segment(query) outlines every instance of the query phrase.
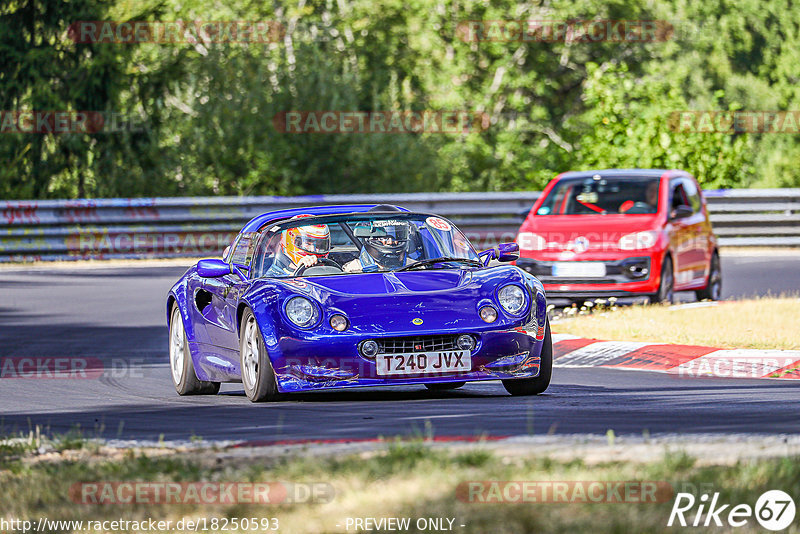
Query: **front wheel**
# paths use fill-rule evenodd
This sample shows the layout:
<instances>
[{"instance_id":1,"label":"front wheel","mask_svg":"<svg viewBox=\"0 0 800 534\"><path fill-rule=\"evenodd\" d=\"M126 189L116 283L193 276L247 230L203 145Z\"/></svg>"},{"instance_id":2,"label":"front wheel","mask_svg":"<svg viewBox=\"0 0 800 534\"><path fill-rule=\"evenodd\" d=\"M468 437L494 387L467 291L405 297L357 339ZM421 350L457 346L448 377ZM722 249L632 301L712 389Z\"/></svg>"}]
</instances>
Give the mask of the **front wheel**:
<instances>
[{"instance_id":1,"label":"front wheel","mask_svg":"<svg viewBox=\"0 0 800 534\"><path fill-rule=\"evenodd\" d=\"M179 307L176 302L173 306L170 317L169 337L170 341L170 366L173 383L178 394L182 396L187 395L213 395L218 393L221 384L217 382L202 381L197 378L190 353L184 326Z\"/></svg>"},{"instance_id":2,"label":"front wheel","mask_svg":"<svg viewBox=\"0 0 800 534\"><path fill-rule=\"evenodd\" d=\"M549 320L546 319L545 337L542 344L540 366L540 371L538 376L533 378L519 379L508 379L502 381L503 385L507 392L514 396L523 396L536 395L544 392L549 386L552 374L553 358L553 348Z\"/></svg>"},{"instance_id":3,"label":"front wheel","mask_svg":"<svg viewBox=\"0 0 800 534\"><path fill-rule=\"evenodd\" d=\"M245 393L251 402L258 402L275 399L278 394L277 382L274 371L268 356L258 324L252 312L248 307L243 314L240 327L240 360L242 379Z\"/></svg>"},{"instance_id":4,"label":"front wheel","mask_svg":"<svg viewBox=\"0 0 800 534\"><path fill-rule=\"evenodd\" d=\"M707 300L717 301L721 299L722 276L719 255L715 250L711 258L711 262L707 287L696 291L695 292L698 301Z\"/></svg>"},{"instance_id":5,"label":"front wheel","mask_svg":"<svg viewBox=\"0 0 800 534\"><path fill-rule=\"evenodd\" d=\"M650 302L655 303L672 304L674 301L674 275L672 257L668 255L663 258L659 289L656 294L650 296Z\"/></svg>"}]
</instances>

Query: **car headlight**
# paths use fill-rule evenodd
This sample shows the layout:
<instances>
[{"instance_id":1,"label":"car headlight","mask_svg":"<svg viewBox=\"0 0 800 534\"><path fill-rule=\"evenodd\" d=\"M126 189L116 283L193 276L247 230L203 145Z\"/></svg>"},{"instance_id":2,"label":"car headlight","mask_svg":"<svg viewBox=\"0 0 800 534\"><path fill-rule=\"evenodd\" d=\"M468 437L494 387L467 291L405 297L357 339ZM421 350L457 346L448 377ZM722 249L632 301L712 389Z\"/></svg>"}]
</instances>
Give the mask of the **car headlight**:
<instances>
[{"instance_id":1,"label":"car headlight","mask_svg":"<svg viewBox=\"0 0 800 534\"><path fill-rule=\"evenodd\" d=\"M619 241L619 248L623 250L634 250L651 248L657 241L659 233L657 231L649 230L624 235Z\"/></svg>"},{"instance_id":2,"label":"car headlight","mask_svg":"<svg viewBox=\"0 0 800 534\"><path fill-rule=\"evenodd\" d=\"M303 297L298 296L288 300L285 306L286 316L295 324L301 327L305 327L315 323L318 317L317 309L311 301Z\"/></svg>"},{"instance_id":3,"label":"car headlight","mask_svg":"<svg viewBox=\"0 0 800 534\"><path fill-rule=\"evenodd\" d=\"M511 314L517 314L525 307L525 293L521 287L514 285L506 285L499 290L498 295L498 299L502 307Z\"/></svg>"},{"instance_id":4,"label":"car headlight","mask_svg":"<svg viewBox=\"0 0 800 534\"><path fill-rule=\"evenodd\" d=\"M347 328L348 324L347 318L340 314L336 314L331 317L329 322L331 326L334 330L339 332L343 331Z\"/></svg>"},{"instance_id":5,"label":"car headlight","mask_svg":"<svg viewBox=\"0 0 800 534\"><path fill-rule=\"evenodd\" d=\"M531 250L535 251L544 250L546 247L546 242L545 238L537 234L530 232L520 232L518 235L516 240L521 250Z\"/></svg>"},{"instance_id":6,"label":"car headlight","mask_svg":"<svg viewBox=\"0 0 800 534\"><path fill-rule=\"evenodd\" d=\"M480 307L479 314L481 319L488 323L492 323L497 320L498 313L496 309L492 306L487 306Z\"/></svg>"}]
</instances>

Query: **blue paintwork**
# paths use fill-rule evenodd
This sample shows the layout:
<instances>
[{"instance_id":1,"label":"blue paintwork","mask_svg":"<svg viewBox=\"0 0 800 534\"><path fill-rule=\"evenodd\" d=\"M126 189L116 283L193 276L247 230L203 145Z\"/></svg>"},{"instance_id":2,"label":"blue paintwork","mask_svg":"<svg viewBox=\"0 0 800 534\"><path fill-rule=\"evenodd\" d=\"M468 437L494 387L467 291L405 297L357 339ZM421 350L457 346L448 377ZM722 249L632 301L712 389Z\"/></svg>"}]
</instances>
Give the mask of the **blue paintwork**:
<instances>
[{"instance_id":1,"label":"blue paintwork","mask_svg":"<svg viewBox=\"0 0 800 534\"><path fill-rule=\"evenodd\" d=\"M243 306L249 307L256 316L281 392L296 392L330 388L534 377L538 375L546 312L546 297L541 283L530 274L512 265L500 265L492 267L426 270L270 279L243 280L234 273L211 279L199 277L196 266L189 269L170 290L167 305L167 321L172 303L177 302L183 318L195 371L200 380L222 382L241 382L239 347L239 323ZM375 361L361 356L356 347L365 339L468 332L478 338L478 343L472 353L473 368L470 372L436 377L408 376L388 378L377 376ZM273 221L304 213L318 215L366 212L373 205L302 208L268 213L252 219L241 232L254 232ZM308 328L299 328L285 318L284 303L298 294L306 297L319 306L320 322ZM510 282L527 290L526 307L517 315L509 315L498 302L497 291ZM490 303L498 310L498 321L489 325L479 318L478 309ZM328 320L335 313L346 315L350 326L343 332L333 331ZM210 301L200 311L195 296L199 290L210 296ZM412 319L423 319L420 325L412 324Z\"/></svg>"}]
</instances>

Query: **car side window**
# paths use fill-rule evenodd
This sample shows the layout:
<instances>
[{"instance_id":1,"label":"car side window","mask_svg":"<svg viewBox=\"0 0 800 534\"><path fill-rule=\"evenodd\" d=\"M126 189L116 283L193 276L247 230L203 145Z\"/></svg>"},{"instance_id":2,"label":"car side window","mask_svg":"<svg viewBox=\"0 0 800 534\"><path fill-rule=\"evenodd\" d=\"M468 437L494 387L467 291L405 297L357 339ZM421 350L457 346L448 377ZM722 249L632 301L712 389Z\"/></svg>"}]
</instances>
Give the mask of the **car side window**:
<instances>
[{"instance_id":1,"label":"car side window","mask_svg":"<svg viewBox=\"0 0 800 534\"><path fill-rule=\"evenodd\" d=\"M257 235L256 233L242 233L234 246L230 258L230 263L240 265L250 266L249 265L252 258Z\"/></svg>"},{"instance_id":2,"label":"car side window","mask_svg":"<svg viewBox=\"0 0 800 534\"><path fill-rule=\"evenodd\" d=\"M682 180L684 191L688 199L689 204L692 208L694 212L698 212L701 210L702 202L697 188L694 181L688 178Z\"/></svg>"},{"instance_id":3,"label":"car side window","mask_svg":"<svg viewBox=\"0 0 800 534\"><path fill-rule=\"evenodd\" d=\"M691 206L683 185L682 180L677 180L672 183L671 196L671 200L670 209L673 210L677 209L680 206L686 206L691 207Z\"/></svg>"},{"instance_id":4,"label":"car side window","mask_svg":"<svg viewBox=\"0 0 800 534\"><path fill-rule=\"evenodd\" d=\"M281 249L280 245L282 234L281 232L265 232L260 244L259 248L253 263L253 277L262 277L267 275Z\"/></svg>"}]
</instances>

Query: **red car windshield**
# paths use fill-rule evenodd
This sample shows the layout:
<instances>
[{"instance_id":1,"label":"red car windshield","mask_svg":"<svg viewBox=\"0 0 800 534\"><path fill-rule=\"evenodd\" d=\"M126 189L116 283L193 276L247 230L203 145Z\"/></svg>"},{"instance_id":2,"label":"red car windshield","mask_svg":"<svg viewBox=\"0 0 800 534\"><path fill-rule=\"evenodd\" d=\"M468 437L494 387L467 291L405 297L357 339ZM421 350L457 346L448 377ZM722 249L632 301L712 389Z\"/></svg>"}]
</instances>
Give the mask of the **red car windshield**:
<instances>
[{"instance_id":1,"label":"red car windshield","mask_svg":"<svg viewBox=\"0 0 800 534\"><path fill-rule=\"evenodd\" d=\"M659 187L660 179L656 177L612 177L596 175L592 177L560 179L549 193L535 215L558 215L653 214L658 210Z\"/></svg>"}]
</instances>

